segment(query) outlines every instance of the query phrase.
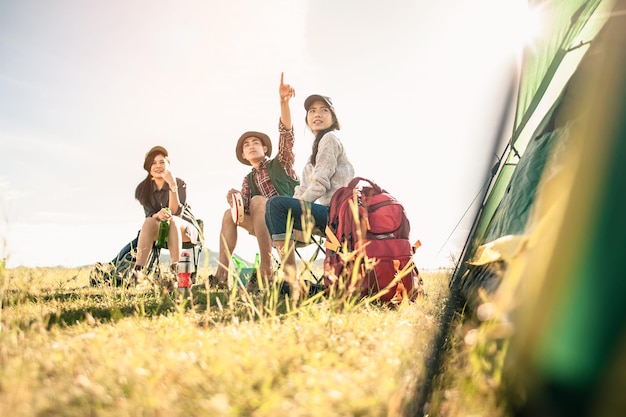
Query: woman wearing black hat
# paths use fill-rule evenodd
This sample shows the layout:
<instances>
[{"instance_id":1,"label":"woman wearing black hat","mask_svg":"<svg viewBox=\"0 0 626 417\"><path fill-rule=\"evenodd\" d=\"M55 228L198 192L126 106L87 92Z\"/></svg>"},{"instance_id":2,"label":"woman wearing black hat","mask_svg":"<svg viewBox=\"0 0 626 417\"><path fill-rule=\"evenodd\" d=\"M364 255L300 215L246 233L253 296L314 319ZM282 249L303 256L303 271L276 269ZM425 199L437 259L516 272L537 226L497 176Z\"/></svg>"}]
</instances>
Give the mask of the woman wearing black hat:
<instances>
[{"instance_id":1,"label":"woman wearing black hat","mask_svg":"<svg viewBox=\"0 0 626 417\"><path fill-rule=\"evenodd\" d=\"M187 197L186 192L186 183L181 178L176 178L170 169L169 153L163 146L155 146L147 152L144 162L144 169L149 173L144 180L138 184L135 193L135 197L143 206L146 218L141 228L138 239L137 256L135 270L140 271L144 268L149 255L156 240L160 222L170 220L170 225L167 245L171 258L170 270L176 274L177 264L179 260L183 242L200 243L200 231L189 221L181 217ZM140 274L135 274L138 279Z\"/></svg>"},{"instance_id":2,"label":"woman wearing black hat","mask_svg":"<svg viewBox=\"0 0 626 417\"><path fill-rule=\"evenodd\" d=\"M306 222L312 222L312 229L325 230L328 219L328 210L331 199L336 190L347 185L354 176L354 169L348 158L343 145L335 132L341 128L330 97L314 94L305 99L304 106L306 111L305 122L315 137L312 146L312 153L303 170L300 184L295 190L293 198L278 196L270 198L267 202L265 220L274 245L283 263L286 276L293 288L294 300L298 293L298 281L296 277L296 263L294 251L285 241L287 234L287 220L290 215L293 220L293 231L303 231L303 214L307 215Z\"/></svg>"}]
</instances>

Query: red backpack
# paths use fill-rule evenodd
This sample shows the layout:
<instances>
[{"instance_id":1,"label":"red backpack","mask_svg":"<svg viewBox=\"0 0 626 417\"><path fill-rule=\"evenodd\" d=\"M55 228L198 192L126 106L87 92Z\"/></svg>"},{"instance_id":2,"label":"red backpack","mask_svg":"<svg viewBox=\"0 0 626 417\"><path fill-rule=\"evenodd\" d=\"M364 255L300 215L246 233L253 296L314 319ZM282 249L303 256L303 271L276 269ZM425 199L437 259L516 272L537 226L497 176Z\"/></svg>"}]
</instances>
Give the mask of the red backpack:
<instances>
[{"instance_id":1,"label":"red backpack","mask_svg":"<svg viewBox=\"0 0 626 417\"><path fill-rule=\"evenodd\" d=\"M414 250L409 240L410 225L403 207L394 197L371 180L356 177L346 186L339 189L334 193L330 203L328 225L326 229L324 272L324 281L326 288L358 293L362 296L379 295L380 300L396 304L406 297L413 300L423 293L421 278L412 258ZM340 282L345 283L340 286L344 289L337 289Z\"/></svg>"}]
</instances>

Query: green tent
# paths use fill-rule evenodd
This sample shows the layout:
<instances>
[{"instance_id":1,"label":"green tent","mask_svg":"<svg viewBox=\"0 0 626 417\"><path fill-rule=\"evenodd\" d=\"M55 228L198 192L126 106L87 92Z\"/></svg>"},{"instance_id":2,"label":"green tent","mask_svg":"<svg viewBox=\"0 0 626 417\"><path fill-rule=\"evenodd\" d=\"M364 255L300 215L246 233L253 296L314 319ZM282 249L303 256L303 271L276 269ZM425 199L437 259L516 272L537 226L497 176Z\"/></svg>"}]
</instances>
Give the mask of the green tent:
<instances>
[{"instance_id":1,"label":"green tent","mask_svg":"<svg viewBox=\"0 0 626 417\"><path fill-rule=\"evenodd\" d=\"M486 181L486 193L450 284L473 308L487 301L496 304L504 319L511 321L515 330L506 355L505 375L512 392L522 398L527 414L560 415L614 415L615 410L626 411L626 401L621 393L626 385L625 372L616 371L616 365L626 366L626 274L617 268L626 252L626 171L621 165L626 158L626 0L549 0L529 2L529 8L541 8L549 30L526 49L518 84L514 123L507 148Z\"/></svg>"},{"instance_id":2,"label":"green tent","mask_svg":"<svg viewBox=\"0 0 626 417\"><path fill-rule=\"evenodd\" d=\"M503 155L499 170L483 206L473 239L481 243L509 234L516 234L523 231L538 179L544 165L533 167L532 177L527 183L521 174L517 174L516 183L511 184L511 180L526 152L538 152L544 161L550 147L543 144L533 146L531 142L542 119L553 105L571 75L589 48L592 40L603 26L608 16L613 2L596 0L569 0L567 1L529 1L529 8L540 7L544 20L544 25L551 31L545 31L544 36L528 46L523 61L522 75L519 81L514 125L509 144ZM517 187L513 193L510 189L513 185ZM535 159L532 154L528 159Z\"/></svg>"}]
</instances>

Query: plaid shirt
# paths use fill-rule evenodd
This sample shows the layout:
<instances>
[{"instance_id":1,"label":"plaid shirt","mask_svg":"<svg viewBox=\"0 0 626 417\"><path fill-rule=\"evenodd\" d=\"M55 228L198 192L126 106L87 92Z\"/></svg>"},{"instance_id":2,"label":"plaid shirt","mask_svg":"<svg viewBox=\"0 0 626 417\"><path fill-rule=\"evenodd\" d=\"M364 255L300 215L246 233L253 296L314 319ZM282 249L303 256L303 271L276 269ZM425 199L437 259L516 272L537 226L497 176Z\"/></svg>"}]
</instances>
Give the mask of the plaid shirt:
<instances>
[{"instance_id":1,"label":"plaid shirt","mask_svg":"<svg viewBox=\"0 0 626 417\"><path fill-rule=\"evenodd\" d=\"M293 126L288 131L281 121L279 121L279 143L278 152L275 157L288 175L293 179L297 178L294 168L295 156L293 150L294 140ZM254 181L261 195L267 198L278 195L278 193L270 179L267 167L269 160L268 158L260 164L258 169L252 168ZM245 213L250 215L250 201L252 197L247 175L243 180L241 192L243 200Z\"/></svg>"}]
</instances>

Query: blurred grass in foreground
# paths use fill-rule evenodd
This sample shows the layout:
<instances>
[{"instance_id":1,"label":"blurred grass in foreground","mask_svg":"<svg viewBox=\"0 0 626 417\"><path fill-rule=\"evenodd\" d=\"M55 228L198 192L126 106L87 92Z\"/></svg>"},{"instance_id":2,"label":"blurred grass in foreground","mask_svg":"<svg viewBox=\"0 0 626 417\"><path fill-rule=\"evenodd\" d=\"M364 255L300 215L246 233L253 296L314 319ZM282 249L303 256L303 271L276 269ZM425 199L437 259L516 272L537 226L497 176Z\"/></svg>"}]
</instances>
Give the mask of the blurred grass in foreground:
<instances>
[{"instance_id":1,"label":"blurred grass in foreground","mask_svg":"<svg viewBox=\"0 0 626 417\"><path fill-rule=\"evenodd\" d=\"M117 288L88 288L88 269L17 268L4 271L0 279L0 416L60 415L67 416L207 415L214 416L387 416L414 415L415 400L424 390L425 362L438 328L448 293L449 271L423 272L426 298L393 309L372 303L338 312L330 300L322 299L291 309L277 298L271 302L236 291L217 291L203 287L194 289L188 299L154 291L139 292Z\"/></svg>"}]
</instances>

